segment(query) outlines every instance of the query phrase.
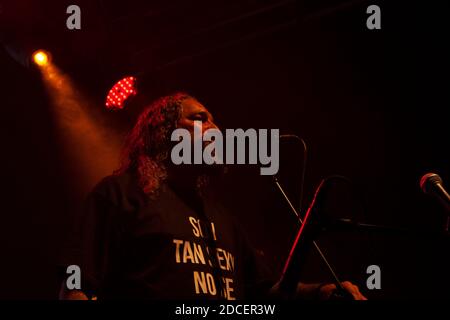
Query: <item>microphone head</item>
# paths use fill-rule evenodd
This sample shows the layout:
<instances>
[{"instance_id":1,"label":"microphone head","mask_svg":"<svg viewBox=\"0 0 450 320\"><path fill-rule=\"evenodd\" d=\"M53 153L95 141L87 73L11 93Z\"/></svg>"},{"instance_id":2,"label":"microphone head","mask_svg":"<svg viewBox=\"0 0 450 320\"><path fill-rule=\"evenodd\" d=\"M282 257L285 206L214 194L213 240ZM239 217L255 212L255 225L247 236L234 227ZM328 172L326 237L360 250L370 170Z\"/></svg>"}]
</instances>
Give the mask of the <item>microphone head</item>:
<instances>
[{"instance_id":1,"label":"microphone head","mask_svg":"<svg viewBox=\"0 0 450 320\"><path fill-rule=\"evenodd\" d=\"M443 182L441 178L438 174L432 173L428 173L424 175L423 175L420 181L420 186L423 192L426 193L430 193L433 187L437 184L442 184Z\"/></svg>"}]
</instances>

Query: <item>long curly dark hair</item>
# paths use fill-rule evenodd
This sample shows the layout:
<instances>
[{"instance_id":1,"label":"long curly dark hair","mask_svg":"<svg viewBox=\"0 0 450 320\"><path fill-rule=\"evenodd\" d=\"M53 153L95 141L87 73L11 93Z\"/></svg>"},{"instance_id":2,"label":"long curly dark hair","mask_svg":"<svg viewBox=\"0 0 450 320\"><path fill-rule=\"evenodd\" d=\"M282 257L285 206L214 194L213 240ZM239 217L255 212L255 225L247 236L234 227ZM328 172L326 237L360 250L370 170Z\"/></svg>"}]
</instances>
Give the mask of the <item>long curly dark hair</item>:
<instances>
[{"instance_id":1,"label":"long curly dark hair","mask_svg":"<svg viewBox=\"0 0 450 320\"><path fill-rule=\"evenodd\" d=\"M171 146L171 134L177 127L177 123L182 114L182 102L186 99L196 99L185 92L177 92L175 93L158 99L145 108L138 118L137 122L126 138L122 153L121 165L119 169L114 172L118 175L127 172L132 172L137 174L140 186L146 195L153 195L160 188L161 184L167 177L167 161L170 156Z\"/></svg>"}]
</instances>

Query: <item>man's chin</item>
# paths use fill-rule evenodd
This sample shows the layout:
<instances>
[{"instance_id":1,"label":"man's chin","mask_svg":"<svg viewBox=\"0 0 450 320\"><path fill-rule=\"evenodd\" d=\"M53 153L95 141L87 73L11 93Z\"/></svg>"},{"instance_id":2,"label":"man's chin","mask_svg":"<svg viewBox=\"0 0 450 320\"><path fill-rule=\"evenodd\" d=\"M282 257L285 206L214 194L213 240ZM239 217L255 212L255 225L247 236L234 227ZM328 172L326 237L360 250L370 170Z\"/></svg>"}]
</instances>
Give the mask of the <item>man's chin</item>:
<instances>
[{"instance_id":1,"label":"man's chin","mask_svg":"<svg viewBox=\"0 0 450 320\"><path fill-rule=\"evenodd\" d=\"M220 175L226 172L225 171L226 166L223 164L213 164L209 165L207 164L203 164L199 166L199 170L200 170L202 174L204 174L212 176Z\"/></svg>"}]
</instances>

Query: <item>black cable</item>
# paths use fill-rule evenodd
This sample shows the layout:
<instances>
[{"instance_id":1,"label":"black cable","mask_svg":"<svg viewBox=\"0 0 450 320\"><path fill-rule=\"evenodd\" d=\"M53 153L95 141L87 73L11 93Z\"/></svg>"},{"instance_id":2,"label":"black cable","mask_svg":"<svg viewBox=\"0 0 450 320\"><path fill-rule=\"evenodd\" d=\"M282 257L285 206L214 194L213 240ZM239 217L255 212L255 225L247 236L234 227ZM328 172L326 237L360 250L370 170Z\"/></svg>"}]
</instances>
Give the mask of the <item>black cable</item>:
<instances>
[{"instance_id":1,"label":"black cable","mask_svg":"<svg viewBox=\"0 0 450 320\"><path fill-rule=\"evenodd\" d=\"M296 135L291 134L287 134L285 135L280 135L281 139L285 138L286 139L294 139L300 142L302 147L303 155L303 165L301 171L301 176L299 198L299 208L300 212L302 212L302 208L304 191L304 186L306 170L307 158L307 146L304 140Z\"/></svg>"}]
</instances>

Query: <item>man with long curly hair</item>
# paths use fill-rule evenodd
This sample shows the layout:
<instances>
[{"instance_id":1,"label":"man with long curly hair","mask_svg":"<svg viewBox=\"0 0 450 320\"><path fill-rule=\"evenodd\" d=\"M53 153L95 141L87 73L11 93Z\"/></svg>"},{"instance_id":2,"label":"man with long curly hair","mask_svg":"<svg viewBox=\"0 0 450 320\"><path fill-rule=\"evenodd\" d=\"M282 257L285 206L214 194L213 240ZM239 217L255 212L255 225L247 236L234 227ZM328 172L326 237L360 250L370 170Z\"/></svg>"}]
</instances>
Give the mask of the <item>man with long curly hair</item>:
<instances>
[{"instance_id":1,"label":"man with long curly hair","mask_svg":"<svg viewBox=\"0 0 450 320\"><path fill-rule=\"evenodd\" d=\"M171 134L175 129L184 128L193 135L195 122L202 121L202 133L210 129L218 129L211 114L198 100L185 93L177 93L158 99L142 112L126 140L121 167L111 176L104 178L94 189L88 197L80 228L80 249L78 257L72 263L80 266L83 276L80 290L61 290L61 299L143 299L225 299L229 300L276 295L277 285L266 270L241 229L222 207L208 184L208 178L223 171L221 167L204 165L173 165L170 156L172 147ZM335 285L316 285L298 284L298 297L330 297ZM357 287L345 281L343 286L357 299L364 299Z\"/></svg>"}]
</instances>

